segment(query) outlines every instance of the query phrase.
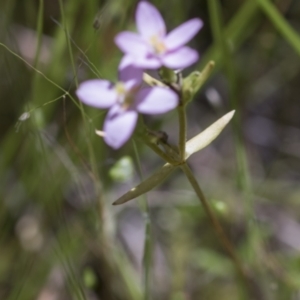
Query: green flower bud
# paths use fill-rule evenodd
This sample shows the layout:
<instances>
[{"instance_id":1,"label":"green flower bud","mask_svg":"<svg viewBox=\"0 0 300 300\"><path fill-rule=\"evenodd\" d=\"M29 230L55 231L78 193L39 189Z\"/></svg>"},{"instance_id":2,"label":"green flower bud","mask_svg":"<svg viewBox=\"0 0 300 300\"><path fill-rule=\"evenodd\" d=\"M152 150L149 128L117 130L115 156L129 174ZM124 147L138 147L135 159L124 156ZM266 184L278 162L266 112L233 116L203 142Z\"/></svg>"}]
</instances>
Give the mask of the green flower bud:
<instances>
[{"instance_id":1,"label":"green flower bud","mask_svg":"<svg viewBox=\"0 0 300 300\"><path fill-rule=\"evenodd\" d=\"M165 67L161 67L159 71L159 74L163 82L167 83L168 84L172 84L177 82L177 77L176 73L172 70Z\"/></svg>"},{"instance_id":2,"label":"green flower bud","mask_svg":"<svg viewBox=\"0 0 300 300\"><path fill-rule=\"evenodd\" d=\"M196 71L193 72L183 80L182 93L183 97L183 103L185 104L191 101L193 97L199 90L203 85L209 77L214 67L215 63L211 60L205 67L202 72Z\"/></svg>"}]
</instances>

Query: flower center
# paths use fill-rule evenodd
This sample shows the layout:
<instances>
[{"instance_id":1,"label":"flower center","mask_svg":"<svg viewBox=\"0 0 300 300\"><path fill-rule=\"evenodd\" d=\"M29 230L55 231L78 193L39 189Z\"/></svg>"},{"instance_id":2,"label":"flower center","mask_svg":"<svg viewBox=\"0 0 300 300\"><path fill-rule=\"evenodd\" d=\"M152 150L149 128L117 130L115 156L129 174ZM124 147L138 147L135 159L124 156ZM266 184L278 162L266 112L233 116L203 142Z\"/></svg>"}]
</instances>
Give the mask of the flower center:
<instances>
[{"instance_id":1,"label":"flower center","mask_svg":"<svg viewBox=\"0 0 300 300\"><path fill-rule=\"evenodd\" d=\"M115 89L118 95L118 101L123 110L127 110L131 105L134 101L134 93L135 93L134 89L128 90L126 90L124 83L120 82L119 82L115 85Z\"/></svg>"},{"instance_id":2,"label":"flower center","mask_svg":"<svg viewBox=\"0 0 300 300\"><path fill-rule=\"evenodd\" d=\"M165 52L167 49L163 42L160 38L156 36L152 36L150 39L150 42L154 49L157 54L161 54Z\"/></svg>"},{"instance_id":3,"label":"flower center","mask_svg":"<svg viewBox=\"0 0 300 300\"><path fill-rule=\"evenodd\" d=\"M126 94L126 90L125 85L121 82L117 82L119 83L116 83L114 88L115 88L116 91L119 96Z\"/></svg>"}]
</instances>

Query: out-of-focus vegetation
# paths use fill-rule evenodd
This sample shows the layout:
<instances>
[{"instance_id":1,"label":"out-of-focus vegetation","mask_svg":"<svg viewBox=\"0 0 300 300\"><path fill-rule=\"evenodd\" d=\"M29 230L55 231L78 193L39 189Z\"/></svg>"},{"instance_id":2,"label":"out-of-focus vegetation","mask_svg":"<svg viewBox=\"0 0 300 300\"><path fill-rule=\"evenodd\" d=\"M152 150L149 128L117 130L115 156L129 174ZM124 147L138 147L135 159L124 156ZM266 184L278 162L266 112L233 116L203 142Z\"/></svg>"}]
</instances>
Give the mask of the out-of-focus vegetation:
<instances>
[{"instance_id":1,"label":"out-of-focus vegetation","mask_svg":"<svg viewBox=\"0 0 300 300\"><path fill-rule=\"evenodd\" d=\"M136 155L131 141L118 151L112 151L93 131L101 128L105 112L80 105L74 94L79 81L99 77L115 81L121 53L114 44L114 36L120 31L134 28L134 13L137 1L125 0L1 0L0 5L0 263L0 299L11 300L106 299L144 299L142 262L144 239L144 222L138 199L114 208L112 202L139 181ZM230 109L237 109L237 115L232 123L212 145L190 159L190 163L213 209L233 244L251 279L247 290L237 277L232 262L221 246L185 177L178 171L161 187L147 194L150 209L152 249L151 291L147 299L229 299L300 299L300 16L300 2L296 0L197 0L191 1L177 0L159 1L151 1L161 11L170 30L192 17L200 17L206 25L191 43L201 54L200 64L183 73L201 68L210 60L216 60L215 72L188 108L189 137L193 136ZM172 112L164 116L145 118L150 128L166 130L172 143L177 139L177 115ZM137 143L144 178L161 165L162 161L145 146Z\"/></svg>"}]
</instances>

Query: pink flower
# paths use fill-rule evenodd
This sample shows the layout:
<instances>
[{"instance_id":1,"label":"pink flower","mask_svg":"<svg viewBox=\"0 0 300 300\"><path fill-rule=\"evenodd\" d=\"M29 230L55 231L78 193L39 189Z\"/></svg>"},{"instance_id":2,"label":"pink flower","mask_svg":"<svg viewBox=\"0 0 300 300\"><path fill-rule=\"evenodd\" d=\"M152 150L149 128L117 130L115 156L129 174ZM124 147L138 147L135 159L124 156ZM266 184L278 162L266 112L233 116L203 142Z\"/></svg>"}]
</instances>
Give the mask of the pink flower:
<instances>
[{"instance_id":1,"label":"pink flower","mask_svg":"<svg viewBox=\"0 0 300 300\"><path fill-rule=\"evenodd\" d=\"M166 32L166 27L163 18L157 9L152 5L145 1L141 1L138 5L136 12L136 23L138 31L138 34L130 32L122 32L116 36L115 41L119 48L124 52L127 59L131 61L135 66L143 68L154 69L164 66L173 69L181 69L189 66L198 60L198 52L184 45L194 37L201 28L203 24L201 20L197 18L189 20L173 30L168 35Z\"/></svg>"},{"instance_id":2,"label":"pink flower","mask_svg":"<svg viewBox=\"0 0 300 300\"><path fill-rule=\"evenodd\" d=\"M114 149L120 148L129 139L133 132L138 118L138 113L153 114L161 114L173 109L178 105L178 96L175 92L168 88L158 87L140 89L140 85L142 81L142 70L136 68L127 64L126 59L123 59L120 65L119 77L120 81L114 85L108 81L99 79L89 80L81 83L76 93L80 101L91 106L104 109L109 108L109 111L104 122L104 141Z\"/></svg>"}]
</instances>

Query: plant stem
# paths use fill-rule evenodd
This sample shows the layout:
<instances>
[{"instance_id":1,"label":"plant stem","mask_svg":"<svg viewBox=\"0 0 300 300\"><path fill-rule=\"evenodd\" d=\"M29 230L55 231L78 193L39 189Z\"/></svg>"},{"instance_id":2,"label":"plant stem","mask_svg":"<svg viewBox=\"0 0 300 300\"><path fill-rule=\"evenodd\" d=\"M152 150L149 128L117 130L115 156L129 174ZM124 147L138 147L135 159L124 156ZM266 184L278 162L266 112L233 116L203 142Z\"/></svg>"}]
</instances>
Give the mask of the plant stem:
<instances>
[{"instance_id":1,"label":"plant stem","mask_svg":"<svg viewBox=\"0 0 300 300\"><path fill-rule=\"evenodd\" d=\"M177 161L173 159L159 148L158 146L152 143L146 138L142 138L143 142L150 148L159 156L167 162L173 165L177 165L178 163Z\"/></svg>"},{"instance_id":2,"label":"plant stem","mask_svg":"<svg viewBox=\"0 0 300 300\"><path fill-rule=\"evenodd\" d=\"M43 26L43 22L44 4L44 0L40 0L39 3L38 13L37 20L37 25L36 29L37 35L37 39L36 52L33 66L36 68L38 67L38 64L40 56L41 45ZM37 75L35 72L35 77L37 77Z\"/></svg>"},{"instance_id":3,"label":"plant stem","mask_svg":"<svg viewBox=\"0 0 300 300\"><path fill-rule=\"evenodd\" d=\"M227 237L222 227L210 207L200 187L191 170L188 165L185 163L180 166L183 171L191 184L199 199L214 228L215 232L219 238L223 246L226 250L232 259L236 267L238 274L244 279L247 284L248 282L247 276L246 274L232 244Z\"/></svg>"},{"instance_id":4,"label":"plant stem","mask_svg":"<svg viewBox=\"0 0 300 300\"><path fill-rule=\"evenodd\" d=\"M177 109L179 121L179 152L181 161L184 161L185 157L186 139L186 134L187 128L186 119L185 104L180 104Z\"/></svg>"},{"instance_id":5,"label":"plant stem","mask_svg":"<svg viewBox=\"0 0 300 300\"><path fill-rule=\"evenodd\" d=\"M149 300L150 298L150 292L151 284L150 286L151 278L151 268L152 256L152 252L151 247L152 249L151 232L151 225L149 211L149 207L147 201L147 199L145 199L146 206L147 208L144 213L145 231L144 251L143 255L144 275L144 298L145 300Z\"/></svg>"},{"instance_id":6,"label":"plant stem","mask_svg":"<svg viewBox=\"0 0 300 300\"><path fill-rule=\"evenodd\" d=\"M146 194L143 195L143 200L141 204L141 209L143 213L145 226L145 232L144 249L143 256L144 288L144 300L149 300L150 298L150 290L151 268L152 254L151 247L152 249L151 232L150 211L147 199ZM141 164L136 144L133 139L133 146L137 164L139 176L141 181L143 181L143 177Z\"/></svg>"},{"instance_id":7,"label":"plant stem","mask_svg":"<svg viewBox=\"0 0 300 300\"><path fill-rule=\"evenodd\" d=\"M70 57L72 68L74 74L74 78L76 87L78 87L78 83L77 72L74 60L72 48L70 40L69 35L67 24L66 22L64 8L62 0L59 0L59 4L61 15L63 26L65 33L65 34L67 45L68 50Z\"/></svg>"}]
</instances>

